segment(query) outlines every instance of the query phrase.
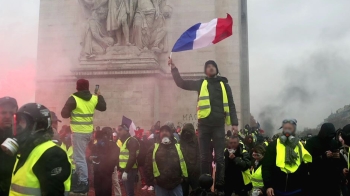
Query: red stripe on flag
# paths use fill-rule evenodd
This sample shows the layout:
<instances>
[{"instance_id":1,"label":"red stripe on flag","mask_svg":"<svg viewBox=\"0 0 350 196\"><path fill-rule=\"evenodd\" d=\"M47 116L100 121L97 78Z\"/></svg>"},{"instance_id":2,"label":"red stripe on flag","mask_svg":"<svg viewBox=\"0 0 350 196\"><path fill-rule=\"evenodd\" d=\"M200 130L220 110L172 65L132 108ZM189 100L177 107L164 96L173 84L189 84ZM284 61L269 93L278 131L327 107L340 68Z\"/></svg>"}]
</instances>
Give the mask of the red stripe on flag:
<instances>
[{"instance_id":1,"label":"red stripe on flag","mask_svg":"<svg viewBox=\"0 0 350 196\"><path fill-rule=\"evenodd\" d=\"M231 16L228 13L226 18L218 18L218 20L216 28L216 34L215 38L212 43L215 44L232 35L233 20Z\"/></svg>"}]
</instances>

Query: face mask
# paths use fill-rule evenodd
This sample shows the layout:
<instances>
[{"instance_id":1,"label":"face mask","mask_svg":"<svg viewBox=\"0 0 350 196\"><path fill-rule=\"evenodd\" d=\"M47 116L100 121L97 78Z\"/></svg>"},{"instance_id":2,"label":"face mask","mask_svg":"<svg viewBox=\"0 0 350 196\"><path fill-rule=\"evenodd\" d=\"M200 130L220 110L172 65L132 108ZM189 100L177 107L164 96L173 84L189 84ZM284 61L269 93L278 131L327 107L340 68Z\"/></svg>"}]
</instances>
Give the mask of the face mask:
<instances>
[{"instance_id":1,"label":"face mask","mask_svg":"<svg viewBox=\"0 0 350 196\"><path fill-rule=\"evenodd\" d=\"M292 131L288 129L284 130L283 129L283 133L286 137L290 137L288 136L292 135Z\"/></svg>"},{"instance_id":2,"label":"face mask","mask_svg":"<svg viewBox=\"0 0 350 196\"><path fill-rule=\"evenodd\" d=\"M169 138L168 137L164 137L161 142L163 144L170 144L171 142Z\"/></svg>"},{"instance_id":3,"label":"face mask","mask_svg":"<svg viewBox=\"0 0 350 196\"><path fill-rule=\"evenodd\" d=\"M231 154L235 153L235 150L233 149L228 149L228 152Z\"/></svg>"},{"instance_id":4,"label":"face mask","mask_svg":"<svg viewBox=\"0 0 350 196\"><path fill-rule=\"evenodd\" d=\"M20 147L21 146L25 146L26 141L31 139L32 137L29 131L22 131L13 138L7 138L1 145L2 150L7 154L11 156L14 156L18 151Z\"/></svg>"},{"instance_id":5,"label":"face mask","mask_svg":"<svg viewBox=\"0 0 350 196\"><path fill-rule=\"evenodd\" d=\"M17 153L19 146L16 139L15 138L11 139L13 138L7 138L1 145L1 149L7 154L11 156L13 156Z\"/></svg>"}]
</instances>

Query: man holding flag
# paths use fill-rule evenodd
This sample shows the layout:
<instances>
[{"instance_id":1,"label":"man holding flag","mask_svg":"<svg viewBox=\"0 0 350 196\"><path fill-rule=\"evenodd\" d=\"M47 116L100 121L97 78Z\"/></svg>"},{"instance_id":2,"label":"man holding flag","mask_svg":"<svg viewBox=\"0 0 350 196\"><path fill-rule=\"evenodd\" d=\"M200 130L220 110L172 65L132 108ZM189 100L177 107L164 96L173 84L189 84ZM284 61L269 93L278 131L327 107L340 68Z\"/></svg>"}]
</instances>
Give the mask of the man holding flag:
<instances>
[{"instance_id":1,"label":"man holding flag","mask_svg":"<svg viewBox=\"0 0 350 196\"><path fill-rule=\"evenodd\" d=\"M204 70L206 78L197 81L183 80L180 75L178 70L172 60L170 55L168 63L171 67L172 75L177 86L185 90L197 91L198 95L197 114L198 119L199 139L201 158L201 174L210 174L211 166L212 153L210 149L211 139L213 142L216 162L215 187L217 191L217 195L224 195L224 160L225 138L225 123L232 126L232 131L238 131L238 122L235 105L233 99L232 92L228 82L227 78L220 76L218 67L215 61L210 60L205 63ZM233 18L228 14L226 18L216 18L207 23L198 23L183 33L173 47L172 52L177 52L197 49L209 46L217 43L232 35Z\"/></svg>"},{"instance_id":2,"label":"man holding flag","mask_svg":"<svg viewBox=\"0 0 350 196\"><path fill-rule=\"evenodd\" d=\"M232 92L227 79L218 75L219 73L217 65L214 61L207 61L205 64L204 70L207 77L197 81L183 80L180 75L178 70L172 60L170 58L168 63L171 65L171 71L175 82L177 86L185 90L197 91L199 95L197 109L199 137L201 156L201 174L210 174L211 161L210 142L212 139L213 141L215 152L215 157L217 166L216 169L216 184L215 188L220 192L223 191L224 179L224 159L223 155L225 146L225 123L232 126L232 130L237 131L238 122L235 105L233 99Z\"/></svg>"},{"instance_id":3,"label":"man holding flag","mask_svg":"<svg viewBox=\"0 0 350 196\"><path fill-rule=\"evenodd\" d=\"M125 189L128 196L134 196L134 185L136 176L138 172L138 168L137 157L139 153L140 145L136 138L134 138L135 132L136 127L132 120L127 118L123 115L122 124L118 128L118 135L123 145L120 147L119 164L120 169L122 173L122 178Z\"/></svg>"}]
</instances>

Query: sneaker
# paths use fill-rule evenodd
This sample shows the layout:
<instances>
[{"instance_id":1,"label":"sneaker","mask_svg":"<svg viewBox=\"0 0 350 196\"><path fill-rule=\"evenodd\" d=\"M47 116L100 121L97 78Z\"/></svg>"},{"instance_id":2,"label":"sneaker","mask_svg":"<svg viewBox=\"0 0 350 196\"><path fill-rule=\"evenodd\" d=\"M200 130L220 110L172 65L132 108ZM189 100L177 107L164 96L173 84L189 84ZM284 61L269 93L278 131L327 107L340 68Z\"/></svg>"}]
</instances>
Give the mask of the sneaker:
<instances>
[{"instance_id":1,"label":"sneaker","mask_svg":"<svg viewBox=\"0 0 350 196\"><path fill-rule=\"evenodd\" d=\"M74 190L71 191L74 193L82 193L84 194L89 192L89 184L87 183L79 183Z\"/></svg>"},{"instance_id":2,"label":"sneaker","mask_svg":"<svg viewBox=\"0 0 350 196\"><path fill-rule=\"evenodd\" d=\"M147 190L150 191L154 191L154 187L153 186L149 186Z\"/></svg>"},{"instance_id":3,"label":"sneaker","mask_svg":"<svg viewBox=\"0 0 350 196\"><path fill-rule=\"evenodd\" d=\"M143 190L147 190L148 188L148 186L146 185L141 189Z\"/></svg>"}]
</instances>

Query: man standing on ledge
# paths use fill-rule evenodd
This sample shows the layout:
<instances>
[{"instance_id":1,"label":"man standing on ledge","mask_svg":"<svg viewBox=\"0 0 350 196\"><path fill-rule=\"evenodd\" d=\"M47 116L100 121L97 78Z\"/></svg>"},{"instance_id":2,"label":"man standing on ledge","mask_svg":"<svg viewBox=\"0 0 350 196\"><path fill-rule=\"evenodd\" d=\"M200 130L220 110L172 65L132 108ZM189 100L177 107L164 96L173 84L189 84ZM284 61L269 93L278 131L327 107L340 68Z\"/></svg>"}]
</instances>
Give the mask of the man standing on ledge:
<instances>
[{"instance_id":1,"label":"man standing on ledge","mask_svg":"<svg viewBox=\"0 0 350 196\"><path fill-rule=\"evenodd\" d=\"M168 63L171 67L171 71L176 85L184 90L197 91L199 96L198 98L197 111L201 159L201 174L210 174L211 168L211 159L212 153L210 149L210 142L213 141L216 163L215 185L218 195L224 195L224 160L225 138L225 123L228 125L232 125L232 130L237 131L238 129L238 122L235 105L233 99L232 92L228 82L227 78L219 76L219 72L217 64L214 61L210 60L205 63L204 70L207 78L196 81L183 80L180 75L178 70L170 57Z\"/></svg>"},{"instance_id":2,"label":"man standing on ledge","mask_svg":"<svg viewBox=\"0 0 350 196\"><path fill-rule=\"evenodd\" d=\"M71 192L78 193L87 193L89 189L88 182L88 171L85 154L87 146L91 139L93 130L93 117L95 110L104 111L106 110L106 103L102 95L100 95L100 91L97 92L96 95L92 95L89 90L89 81L84 79L78 79L76 88L78 92L75 93L70 96L67 101L61 112L62 118L71 118L70 125L72 132L72 136L73 153L74 151L73 158L76 165L76 170L79 177L77 189Z\"/></svg>"}]
</instances>

